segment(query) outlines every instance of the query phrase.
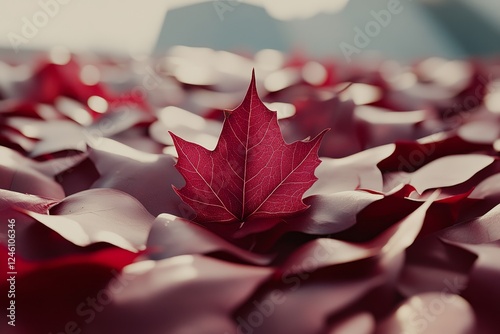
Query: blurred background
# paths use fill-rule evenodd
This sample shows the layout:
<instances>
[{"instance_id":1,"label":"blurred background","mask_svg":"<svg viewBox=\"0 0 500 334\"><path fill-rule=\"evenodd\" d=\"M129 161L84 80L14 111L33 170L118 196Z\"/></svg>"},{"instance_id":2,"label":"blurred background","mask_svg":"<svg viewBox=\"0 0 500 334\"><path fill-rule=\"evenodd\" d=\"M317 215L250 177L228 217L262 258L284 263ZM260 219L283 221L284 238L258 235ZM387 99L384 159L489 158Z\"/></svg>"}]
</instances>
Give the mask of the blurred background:
<instances>
[{"instance_id":1,"label":"blurred background","mask_svg":"<svg viewBox=\"0 0 500 334\"><path fill-rule=\"evenodd\" d=\"M136 116L107 136L119 135L127 127L138 123L138 140L119 137L122 142L144 151L174 153L168 130L213 149L216 144L223 117L222 109L235 109L245 94L253 68L260 96L270 109L278 112L285 139L290 142L318 133L327 126L333 129L324 139L320 155L332 157L343 157L373 147L401 140L414 140L445 131L453 131L480 118L479 130L500 114L500 62L498 56L500 49L500 2L491 0L316 0L300 1L278 0L150 0L146 2L127 0L42 0L19 2L0 0L0 114L16 115L27 110L38 118L50 119L59 112L86 128L107 113L119 115L125 109L133 109ZM32 153L37 141L25 143L17 135L21 125L6 122L10 147ZM150 145L149 135L153 137L157 144ZM144 109L150 117L144 120Z\"/></svg>"},{"instance_id":2,"label":"blurred background","mask_svg":"<svg viewBox=\"0 0 500 334\"><path fill-rule=\"evenodd\" d=\"M150 0L146 2L127 0L109 0L104 2L95 0L56 0L18 1L0 0L0 48L4 56L17 49L17 57L32 50L63 46L75 52L89 51L130 55L160 53L175 45L206 47L222 50L254 53L259 50L271 48L286 52L300 50L309 56L337 56L341 59L348 60L378 53L384 57L402 61L409 61L431 56L454 58L490 55L499 52L500 16L500 2L493 0L370 0L322 0L300 1L274 0L220 0L210 1L188 0Z\"/></svg>"}]
</instances>

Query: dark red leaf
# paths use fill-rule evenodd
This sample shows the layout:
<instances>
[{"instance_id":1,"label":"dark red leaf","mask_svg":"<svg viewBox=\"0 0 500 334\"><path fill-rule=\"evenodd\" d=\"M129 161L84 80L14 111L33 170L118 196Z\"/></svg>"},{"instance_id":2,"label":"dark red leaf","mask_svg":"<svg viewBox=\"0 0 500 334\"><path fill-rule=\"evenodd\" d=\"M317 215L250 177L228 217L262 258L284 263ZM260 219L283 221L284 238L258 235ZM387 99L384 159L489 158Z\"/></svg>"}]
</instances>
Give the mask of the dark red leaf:
<instances>
[{"instance_id":1,"label":"dark red leaf","mask_svg":"<svg viewBox=\"0 0 500 334\"><path fill-rule=\"evenodd\" d=\"M87 85L82 82L79 77L81 68L73 56L68 63L62 65L51 63L42 63L34 75L32 85L32 99L44 103L52 103L60 96L66 96L86 104L88 98L94 95L109 98L110 94L105 86L100 83L93 85Z\"/></svg>"},{"instance_id":2,"label":"dark red leaf","mask_svg":"<svg viewBox=\"0 0 500 334\"><path fill-rule=\"evenodd\" d=\"M475 245L454 243L458 246L475 253L478 257L468 277L467 287L463 292L463 297L467 299L474 309L478 320L478 328L476 333L496 333L498 330L498 315L500 311L500 303L499 305L500 291L498 288L498 282L500 278L500 265L498 259L500 252L500 243L498 240L494 242Z\"/></svg>"},{"instance_id":3,"label":"dark red leaf","mask_svg":"<svg viewBox=\"0 0 500 334\"><path fill-rule=\"evenodd\" d=\"M174 188L181 198L197 212L197 222L244 222L256 217L264 217L268 218L288 215L308 208L302 201L302 195L317 179L313 172L320 162L317 154L324 131L313 139L289 144L285 143L278 126L276 113L269 111L260 100L256 88L254 75L243 103L226 117L219 141L214 151L210 151L199 145L188 142L171 133L179 156L176 166L186 180L186 186L181 189Z\"/></svg>"},{"instance_id":4,"label":"dark red leaf","mask_svg":"<svg viewBox=\"0 0 500 334\"><path fill-rule=\"evenodd\" d=\"M16 327L9 326L5 320L0 323L0 333L26 334L37 333L59 333L67 328L67 324L82 319L77 313L77 308L87 304L89 298L94 298L102 296L107 283L119 283L119 271L125 266L131 263L137 258L138 254L114 247L83 254L75 254L40 262L30 262L23 259L18 255L16 259L17 274L16 279ZM8 284L6 271L2 271L0 288L7 294ZM5 264L8 251L6 247L0 246L0 258ZM8 299L2 298L1 306L6 311Z\"/></svg>"}]
</instances>

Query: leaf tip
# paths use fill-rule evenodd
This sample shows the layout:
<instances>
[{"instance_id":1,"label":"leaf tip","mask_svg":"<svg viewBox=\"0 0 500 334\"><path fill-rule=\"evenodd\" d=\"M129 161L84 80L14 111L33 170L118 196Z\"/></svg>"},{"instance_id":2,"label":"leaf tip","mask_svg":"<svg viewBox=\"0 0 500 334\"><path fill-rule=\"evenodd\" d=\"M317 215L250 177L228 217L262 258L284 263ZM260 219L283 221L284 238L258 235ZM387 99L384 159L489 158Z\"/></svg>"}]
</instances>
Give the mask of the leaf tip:
<instances>
[{"instance_id":1,"label":"leaf tip","mask_svg":"<svg viewBox=\"0 0 500 334\"><path fill-rule=\"evenodd\" d=\"M319 135L323 136L332 129L330 128L326 128L324 129L323 129Z\"/></svg>"},{"instance_id":2,"label":"leaf tip","mask_svg":"<svg viewBox=\"0 0 500 334\"><path fill-rule=\"evenodd\" d=\"M172 131L168 131L169 134L174 142L176 141L177 137Z\"/></svg>"},{"instance_id":3,"label":"leaf tip","mask_svg":"<svg viewBox=\"0 0 500 334\"><path fill-rule=\"evenodd\" d=\"M251 81L248 88L246 95L242 103L242 105L246 103L250 103L251 104L253 100L263 105L262 101L261 101L257 90L256 83L255 73L255 69L252 69L252 74ZM239 108L239 107L235 109L235 110Z\"/></svg>"},{"instance_id":4,"label":"leaf tip","mask_svg":"<svg viewBox=\"0 0 500 334\"><path fill-rule=\"evenodd\" d=\"M310 139L310 137L308 137L301 141L306 142L321 142L325 134L331 130L331 128L326 128L323 130L317 135L314 138Z\"/></svg>"},{"instance_id":5,"label":"leaf tip","mask_svg":"<svg viewBox=\"0 0 500 334\"><path fill-rule=\"evenodd\" d=\"M249 91L256 91L256 81L255 74L255 70L253 67L252 72L251 80L250 84Z\"/></svg>"}]
</instances>

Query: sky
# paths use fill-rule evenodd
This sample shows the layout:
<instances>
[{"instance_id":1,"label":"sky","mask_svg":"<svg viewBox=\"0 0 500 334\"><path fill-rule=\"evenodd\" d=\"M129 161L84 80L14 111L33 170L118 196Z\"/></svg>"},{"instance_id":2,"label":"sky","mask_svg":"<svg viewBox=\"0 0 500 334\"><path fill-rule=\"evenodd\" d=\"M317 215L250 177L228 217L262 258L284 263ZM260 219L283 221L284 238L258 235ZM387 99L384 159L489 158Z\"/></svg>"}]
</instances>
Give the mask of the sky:
<instances>
[{"instance_id":1,"label":"sky","mask_svg":"<svg viewBox=\"0 0 500 334\"><path fill-rule=\"evenodd\" d=\"M15 47L19 49L43 48L61 45L76 51L91 50L124 53L147 53L151 51L158 36L166 11L181 6L201 2L200 0L149 0L145 1L129 0L46 0L26 1L0 0L0 47ZM342 9L349 0L310 0L306 1L276 0L217 0L223 3L242 2L264 6L272 16L281 19L305 18L312 16L321 11L336 11Z\"/></svg>"}]
</instances>

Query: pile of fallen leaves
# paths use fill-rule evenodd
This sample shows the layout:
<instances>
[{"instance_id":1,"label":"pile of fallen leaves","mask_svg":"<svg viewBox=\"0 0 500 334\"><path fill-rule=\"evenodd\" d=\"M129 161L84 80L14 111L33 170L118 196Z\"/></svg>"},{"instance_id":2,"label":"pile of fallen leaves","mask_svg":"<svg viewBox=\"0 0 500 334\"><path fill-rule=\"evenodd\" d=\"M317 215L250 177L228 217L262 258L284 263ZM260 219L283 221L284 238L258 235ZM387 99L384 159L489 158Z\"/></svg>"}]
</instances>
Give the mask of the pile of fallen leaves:
<instances>
[{"instance_id":1,"label":"pile of fallen leaves","mask_svg":"<svg viewBox=\"0 0 500 334\"><path fill-rule=\"evenodd\" d=\"M1 243L2 333L92 333L244 334L411 333L496 333L500 308L500 160L500 63L493 60L452 61L431 57L406 66L390 61L376 61L346 65L333 60L317 61L266 50L250 57L212 50L177 47L162 57L128 59L88 55L44 54L24 62L0 61L0 209ZM15 300L15 327L7 308ZM12 289L10 278L15 277L15 295L5 298Z\"/></svg>"}]
</instances>

